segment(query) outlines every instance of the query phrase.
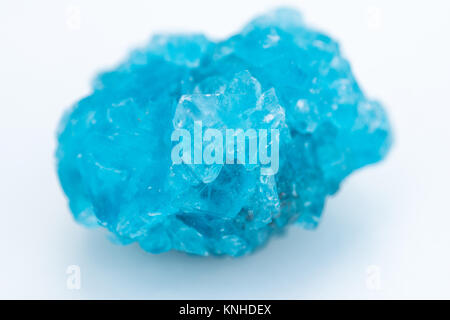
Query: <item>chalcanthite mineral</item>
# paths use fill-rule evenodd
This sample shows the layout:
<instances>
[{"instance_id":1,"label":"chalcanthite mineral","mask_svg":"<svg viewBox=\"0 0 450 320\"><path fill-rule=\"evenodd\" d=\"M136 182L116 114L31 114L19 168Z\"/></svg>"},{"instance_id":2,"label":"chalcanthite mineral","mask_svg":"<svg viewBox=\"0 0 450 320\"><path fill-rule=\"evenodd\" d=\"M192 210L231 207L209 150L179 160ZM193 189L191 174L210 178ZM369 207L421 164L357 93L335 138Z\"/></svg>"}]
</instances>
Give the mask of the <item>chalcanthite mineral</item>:
<instances>
[{"instance_id":1,"label":"chalcanthite mineral","mask_svg":"<svg viewBox=\"0 0 450 320\"><path fill-rule=\"evenodd\" d=\"M254 19L239 33L224 41L214 42L201 35L155 35L146 47L132 52L128 59L113 70L100 74L93 83L92 93L75 104L63 119L58 133L57 162L58 175L75 219L84 225L105 227L123 244L138 242L143 249L157 254L172 249L200 255L224 255L239 256L250 252L267 241L271 235L282 231L288 224L296 222L307 228L313 228L318 224L327 196L336 193L342 180L354 170L383 159L389 149L391 140L388 120L381 104L367 98L357 83L347 60L342 57L338 44L326 35L307 27L298 12L290 9L280 9ZM170 155L174 145L171 136L176 127L191 130L195 121L202 121L203 126L223 130L227 128L270 128L279 130L279 167L275 175L262 175L257 165L233 164L174 164Z\"/></svg>"}]
</instances>

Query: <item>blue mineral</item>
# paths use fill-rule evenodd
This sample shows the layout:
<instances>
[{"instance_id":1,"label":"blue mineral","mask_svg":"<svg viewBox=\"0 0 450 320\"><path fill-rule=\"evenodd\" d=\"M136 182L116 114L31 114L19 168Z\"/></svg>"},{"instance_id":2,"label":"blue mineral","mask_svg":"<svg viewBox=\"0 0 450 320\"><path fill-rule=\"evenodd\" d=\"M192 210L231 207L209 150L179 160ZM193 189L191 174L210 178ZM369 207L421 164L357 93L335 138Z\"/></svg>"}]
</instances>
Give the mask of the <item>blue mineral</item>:
<instances>
[{"instance_id":1,"label":"blue mineral","mask_svg":"<svg viewBox=\"0 0 450 320\"><path fill-rule=\"evenodd\" d=\"M266 242L270 236L283 230L288 224L296 222L306 228L314 228L318 224L327 196L336 193L342 180L355 170L381 160L389 150L391 139L389 125L385 112L379 103L366 97L356 81L348 62L340 53L339 45L326 35L306 26L298 12L290 9L280 9L254 19L239 33L221 42L214 42L201 35L156 35L145 48L132 52L127 60L113 70L100 74L93 83L92 93L75 104L62 120L58 133L57 166L60 181L75 219L86 226L101 226L109 230L121 244L138 242L144 250L154 253L177 250L200 255L225 255L238 256L251 252ZM242 130L243 144L233 144L239 137L238 130ZM259 149L257 157L251 150L252 146ZM270 168L262 160L271 159ZM205 159L208 154L212 161Z\"/></svg>"}]
</instances>

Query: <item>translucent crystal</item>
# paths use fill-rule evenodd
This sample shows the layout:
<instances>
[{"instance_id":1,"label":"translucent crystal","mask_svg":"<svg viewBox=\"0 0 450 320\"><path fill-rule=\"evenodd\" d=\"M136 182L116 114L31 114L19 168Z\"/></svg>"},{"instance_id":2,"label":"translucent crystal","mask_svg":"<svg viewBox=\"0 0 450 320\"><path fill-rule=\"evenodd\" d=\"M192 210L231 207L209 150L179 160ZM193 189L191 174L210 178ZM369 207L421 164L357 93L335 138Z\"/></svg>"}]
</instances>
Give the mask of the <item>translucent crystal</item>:
<instances>
[{"instance_id":1,"label":"translucent crystal","mask_svg":"<svg viewBox=\"0 0 450 320\"><path fill-rule=\"evenodd\" d=\"M378 102L367 99L355 80L348 62L342 57L337 43L324 34L306 27L298 12L290 9L280 9L253 20L239 33L222 42L213 42L201 35L156 35L145 48L132 52L128 59L116 68L97 77L90 95L76 103L63 119L58 133L57 166L60 180L75 219L85 225L106 227L121 244L137 242L147 251L157 253L173 249L201 255L241 255L251 252L289 224L296 222L309 229L317 226L326 198L337 191L342 180L354 170L383 159L390 147L390 129L385 112ZM275 128L280 131L279 170L275 175L261 175L258 165L234 164L173 164L171 158L172 143L171 134L176 127L192 131L195 121L202 121L204 126L222 131L228 128Z\"/></svg>"}]
</instances>

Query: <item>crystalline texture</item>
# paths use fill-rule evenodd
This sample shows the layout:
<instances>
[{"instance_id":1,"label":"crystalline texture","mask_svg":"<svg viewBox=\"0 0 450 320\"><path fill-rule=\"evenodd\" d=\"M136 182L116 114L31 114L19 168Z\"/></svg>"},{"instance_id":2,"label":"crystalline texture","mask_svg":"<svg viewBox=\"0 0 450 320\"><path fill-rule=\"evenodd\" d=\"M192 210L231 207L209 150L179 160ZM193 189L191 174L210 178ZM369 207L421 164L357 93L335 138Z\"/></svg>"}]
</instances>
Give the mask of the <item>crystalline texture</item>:
<instances>
[{"instance_id":1,"label":"crystalline texture","mask_svg":"<svg viewBox=\"0 0 450 320\"><path fill-rule=\"evenodd\" d=\"M384 110L378 102L367 99L355 80L348 62L341 56L338 44L324 34L308 28L295 10L280 9L254 20L239 33L222 42L213 42L200 35L170 36L155 36L146 48L134 51L126 61L113 70L102 74L94 81L92 94L77 103L63 119L58 135L57 164L59 177L75 219L87 226L105 226L122 244L138 242L144 250L155 253L173 249L201 255L243 255L264 244L271 235L280 231L289 223L297 222L307 228L314 228L318 223L326 197L336 192L342 180L354 170L382 159L390 147L390 129ZM192 129L194 121L202 121L204 126L221 130L228 128L274 128L280 130L280 168L275 176L263 176L255 166L218 164L206 165L183 164L173 165L171 159L171 134L175 128Z\"/></svg>"}]
</instances>

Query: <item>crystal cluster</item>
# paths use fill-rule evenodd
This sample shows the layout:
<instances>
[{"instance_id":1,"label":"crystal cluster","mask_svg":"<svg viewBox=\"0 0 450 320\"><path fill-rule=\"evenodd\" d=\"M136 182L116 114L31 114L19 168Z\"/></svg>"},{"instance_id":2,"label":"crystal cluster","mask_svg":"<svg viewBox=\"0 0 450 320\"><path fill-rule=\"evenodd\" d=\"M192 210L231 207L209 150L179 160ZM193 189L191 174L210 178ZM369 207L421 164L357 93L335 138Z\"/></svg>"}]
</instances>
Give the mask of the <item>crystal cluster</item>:
<instances>
[{"instance_id":1,"label":"crystal cluster","mask_svg":"<svg viewBox=\"0 0 450 320\"><path fill-rule=\"evenodd\" d=\"M75 104L63 119L58 133L57 168L60 181L75 219L84 225L106 227L120 244L138 242L144 250L154 253L164 252L172 249L200 255L224 255L239 256L250 252L267 241L270 236L283 230L288 224L296 222L307 228L313 228L317 225L327 197L337 191L342 180L354 170L383 159L390 146L390 130L385 112L378 102L367 99L353 76L348 61L341 55L338 44L326 35L311 29L304 24L299 13L290 9L279 9L253 20L239 33L223 41L214 42L201 35L155 35L145 48L133 51L126 61L113 70L100 74L93 83L92 93ZM280 130L279 155L279 171L274 175L261 175L258 165L230 164L202 165L188 164L174 165L171 160L171 135L176 126L192 130L193 122L200 120L205 126L219 128L275 128Z\"/></svg>"}]
</instances>

